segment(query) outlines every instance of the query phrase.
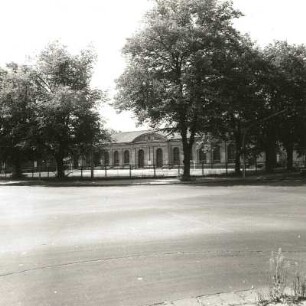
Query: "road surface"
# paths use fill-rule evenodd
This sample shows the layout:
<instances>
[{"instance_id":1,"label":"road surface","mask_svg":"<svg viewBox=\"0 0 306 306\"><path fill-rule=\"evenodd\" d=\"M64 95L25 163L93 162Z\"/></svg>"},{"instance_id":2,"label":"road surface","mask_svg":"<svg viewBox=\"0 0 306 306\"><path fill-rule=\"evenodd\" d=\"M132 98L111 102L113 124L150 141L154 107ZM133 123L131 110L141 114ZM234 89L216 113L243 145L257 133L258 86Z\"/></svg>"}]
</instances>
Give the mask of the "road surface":
<instances>
[{"instance_id":1,"label":"road surface","mask_svg":"<svg viewBox=\"0 0 306 306\"><path fill-rule=\"evenodd\" d=\"M117 305L132 306L145 305L208 294L261 287L266 282L266 272L271 251L281 248L288 259L306 263L306 186L236 186L228 187L184 185L168 185L164 186L71 187L1 186L0 192L0 305L10 306L17 305L33 306L54 305L97 305L110 306Z\"/></svg>"}]
</instances>

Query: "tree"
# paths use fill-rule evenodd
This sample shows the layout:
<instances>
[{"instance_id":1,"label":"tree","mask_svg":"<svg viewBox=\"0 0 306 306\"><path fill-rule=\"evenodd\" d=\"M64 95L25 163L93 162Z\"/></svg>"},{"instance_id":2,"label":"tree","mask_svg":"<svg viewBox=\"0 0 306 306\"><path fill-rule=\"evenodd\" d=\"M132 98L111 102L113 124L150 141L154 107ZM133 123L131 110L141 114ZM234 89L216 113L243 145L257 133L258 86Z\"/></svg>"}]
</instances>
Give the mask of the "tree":
<instances>
[{"instance_id":1,"label":"tree","mask_svg":"<svg viewBox=\"0 0 306 306\"><path fill-rule=\"evenodd\" d=\"M87 152L93 149L93 147L103 135L103 126L97 110L97 103L105 98L101 91L91 88L90 84L95 56L91 50L83 50L77 55L70 54L65 46L54 43L48 46L40 55L38 60L36 80L40 87L40 93L38 109L38 130L40 142L40 149L52 155L55 159L57 166L57 173L59 178L64 178L64 158L70 157L76 152Z\"/></svg>"},{"instance_id":2,"label":"tree","mask_svg":"<svg viewBox=\"0 0 306 306\"><path fill-rule=\"evenodd\" d=\"M29 156L33 156L33 136L37 127L35 119L36 97L38 88L35 83L34 72L32 68L25 66L19 66L14 63L7 65L7 69L0 72L0 122L0 150L2 159L13 166L13 178L20 178L22 175L21 168L22 162L26 160Z\"/></svg>"},{"instance_id":3,"label":"tree","mask_svg":"<svg viewBox=\"0 0 306 306\"><path fill-rule=\"evenodd\" d=\"M211 121L211 125L210 130L214 131L215 137L221 138L227 141L233 141L235 148L235 170L236 174L240 174L241 164L241 156L243 152L248 146L243 145L243 139L247 128L260 118L259 112L263 105L261 92L262 90L262 76L266 74L266 63L261 53L251 40L246 36L241 36L232 44L231 49L220 56L218 60L214 65L222 76L216 83L216 91L218 91L218 103L215 103L216 115ZM244 153L247 155L252 152L252 145L249 138L246 144L250 144L250 149Z\"/></svg>"},{"instance_id":4,"label":"tree","mask_svg":"<svg viewBox=\"0 0 306 306\"><path fill-rule=\"evenodd\" d=\"M231 3L226 1L221 4L214 0L156 0L155 7L147 14L143 29L133 37L127 41L123 51L127 58L127 68L117 82L118 90L115 106L120 110L133 110L140 122L149 121L152 127L163 127L171 132L179 132L182 138L184 157L184 171L183 178L187 180L190 176L190 166L191 152L195 139L196 134L201 131L214 110L214 102L217 98L215 83L222 76L213 65L222 54L226 53L239 36L232 26L232 19L240 17L240 12L234 10Z\"/></svg>"},{"instance_id":5,"label":"tree","mask_svg":"<svg viewBox=\"0 0 306 306\"><path fill-rule=\"evenodd\" d=\"M287 42L277 41L273 45L269 45L265 50L266 57L275 70L274 80L270 77L270 100L266 108L266 112L287 110L274 120L274 128L276 136L286 151L287 159L287 169L291 170L293 166L293 151L298 145L300 141L300 131L303 126L306 112L305 104L306 92L306 47L302 45L289 45Z\"/></svg>"}]
</instances>

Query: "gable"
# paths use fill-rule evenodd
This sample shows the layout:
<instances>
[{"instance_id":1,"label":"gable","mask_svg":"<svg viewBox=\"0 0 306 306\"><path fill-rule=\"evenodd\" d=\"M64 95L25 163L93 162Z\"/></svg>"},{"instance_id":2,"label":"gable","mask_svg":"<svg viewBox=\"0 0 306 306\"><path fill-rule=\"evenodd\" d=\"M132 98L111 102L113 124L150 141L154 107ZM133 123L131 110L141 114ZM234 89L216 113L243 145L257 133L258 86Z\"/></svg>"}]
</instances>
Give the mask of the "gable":
<instances>
[{"instance_id":1,"label":"gable","mask_svg":"<svg viewBox=\"0 0 306 306\"><path fill-rule=\"evenodd\" d=\"M166 142L167 140L167 138L157 133L152 133L146 133L141 135L137 137L133 140L133 143L142 142Z\"/></svg>"}]
</instances>

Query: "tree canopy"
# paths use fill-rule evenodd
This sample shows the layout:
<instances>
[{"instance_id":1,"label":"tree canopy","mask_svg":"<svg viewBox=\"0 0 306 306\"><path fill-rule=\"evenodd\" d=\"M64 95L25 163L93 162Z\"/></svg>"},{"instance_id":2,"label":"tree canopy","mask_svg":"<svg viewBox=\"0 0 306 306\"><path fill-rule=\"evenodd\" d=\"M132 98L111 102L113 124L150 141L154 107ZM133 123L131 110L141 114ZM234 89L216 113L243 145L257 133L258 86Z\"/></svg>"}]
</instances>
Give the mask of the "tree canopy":
<instances>
[{"instance_id":1,"label":"tree canopy","mask_svg":"<svg viewBox=\"0 0 306 306\"><path fill-rule=\"evenodd\" d=\"M7 68L0 71L0 143L3 159L10 162L14 165L16 176L20 175L20 167L22 160L27 156L27 151L32 158L52 157L56 160L58 177L64 177L64 158L70 157L75 153L84 154L91 150L105 139L106 135L97 107L99 102L105 100L105 95L101 90L91 88L91 79L96 56L92 50L84 50L73 56L64 46L56 42L50 44L40 53L35 64L31 66L19 66L11 63Z\"/></svg>"},{"instance_id":2,"label":"tree canopy","mask_svg":"<svg viewBox=\"0 0 306 306\"><path fill-rule=\"evenodd\" d=\"M255 156L264 151L266 158L266 170L271 171L276 164L276 154L280 143L287 151L287 166L292 165L293 147L302 152L305 146L305 73L305 46L290 45L286 42L277 42L262 50L247 36L241 35L233 26L233 20L242 16L241 12L234 9L231 1L204 0L156 0L153 8L146 16L142 28L129 39L123 49L127 62L127 67L117 82L118 90L115 105L119 110L132 110L136 115L140 123L147 121L153 128L163 128L170 132L179 132L182 138L184 155L184 177L189 178L190 168L191 150L197 134L213 133L217 139L225 139L235 143L236 153L236 173L240 172L240 164L242 153L246 156Z\"/></svg>"},{"instance_id":3,"label":"tree canopy","mask_svg":"<svg viewBox=\"0 0 306 306\"><path fill-rule=\"evenodd\" d=\"M25 66L19 66L16 64L12 63L7 65L7 69L1 70L0 75L0 134L0 151L2 159L12 163L13 165L13 176L18 178L21 174L21 164L25 159L34 154L34 137L37 126L35 115L36 103L36 99L38 92L38 88L35 82L33 69Z\"/></svg>"},{"instance_id":4,"label":"tree canopy","mask_svg":"<svg viewBox=\"0 0 306 306\"><path fill-rule=\"evenodd\" d=\"M42 148L55 157L57 163L59 176L63 177L63 158L77 150L85 151L89 149L98 139L102 135L101 124L97 110L96 105L103 97L102 91L96 89L92 89L90 83L92 75L92 70L95 59L95 54L89 50L83 51L78 55L71 55L64 46L56 44L51 44L40 54L36 68L37 74L37 81L40 86L40 98L38 112L39 138L41 139Z\"/></svg>"},{"instance_id":5,"label":"tree canopy","mask_svg":"<svg viewBox=\"0 0 306 306\"><path fill-rule=\"evenodd\" d=\"M202 130L211 114L216 111L215 106L219 96L215 86L223 76L222 70L215 64L226 59L226 54L239 45L240 35L232 25L233 19L237 18L242 14L233 8L231 3L227 1L220 3L214 0L203 1L199 0L164 0L155 2L155 7L147 14L143 28L127 41L123 51L127 58L127 68L117 82L119 91L116 101L116 105L120 110L128 109L134 111L140 122L148 121L154 127L162 126L172 132L179 132L182 138L184 155L184 177L188 178L190 174L190 156L196 133Z\"/></svg>"}]
</instances>

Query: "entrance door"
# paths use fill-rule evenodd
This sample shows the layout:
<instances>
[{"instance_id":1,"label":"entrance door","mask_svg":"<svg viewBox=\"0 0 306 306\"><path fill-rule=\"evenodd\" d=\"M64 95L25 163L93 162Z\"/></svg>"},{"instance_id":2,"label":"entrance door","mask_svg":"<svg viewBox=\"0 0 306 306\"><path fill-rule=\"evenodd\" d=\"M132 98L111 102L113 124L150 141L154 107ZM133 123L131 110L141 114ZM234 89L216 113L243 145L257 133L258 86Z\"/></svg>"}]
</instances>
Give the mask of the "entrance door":
<instances>
[{"instance_id":1,"label":"entrance door","mask_svg":"<svg viewBox=\"0 0 306 306\"><path fill-rule=\"evenodd\" d=\"M163 166L163 153L161 148L159 148L158 150L157 148L156 155L156 165L159 169L160 168Z\"/></svg>"},{"instance_id":2,"label":"entrance door","mask_svg":"<svg viewBox=\"0 0 306 306\"><path fill-rule=\"evenodd\" d=\"M138 151L138 167L140 168L144 168L144 152L142 149Z\"/></svg>"}]
</instances>

